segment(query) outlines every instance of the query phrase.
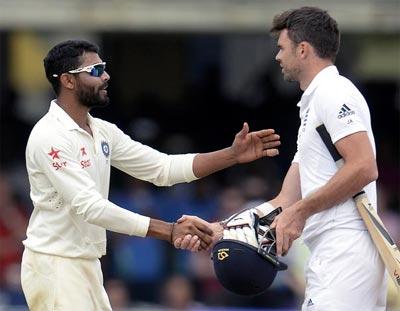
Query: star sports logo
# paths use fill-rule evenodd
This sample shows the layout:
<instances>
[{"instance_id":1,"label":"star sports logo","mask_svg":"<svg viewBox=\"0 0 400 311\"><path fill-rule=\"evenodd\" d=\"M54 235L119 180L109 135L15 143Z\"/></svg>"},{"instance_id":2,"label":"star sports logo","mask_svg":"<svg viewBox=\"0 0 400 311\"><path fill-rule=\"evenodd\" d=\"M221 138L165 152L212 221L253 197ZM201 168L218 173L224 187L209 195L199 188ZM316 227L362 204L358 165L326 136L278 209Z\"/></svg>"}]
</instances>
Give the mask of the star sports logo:
<instances>
[{"instance_id":1,"label":"star sports logo","mask_svg":"<svg viewBox=\"0 0 400 311\"><path fill-rule=\"evenodd\" d=\"M50 152L47 153L51 158L53 160L52 165L56 170L59 170L67 166L67 162L65 161L61 161L59 155L60 151L53 147L52 146ZM55 160L58 159L59 161Z\"/></svg>"},{"instance_id":2,"label":"star sports logo","mask_svg":"<svg viewBox=\"0 0 400 311\"><path fill-rule=\"evenodd\" d=\"M51 149L49 153L48 154L52 159L52 160L56 159L60 159L59 155L57 154L61 151L54 148L52 146Z\"/></svg>"}]
</instances>

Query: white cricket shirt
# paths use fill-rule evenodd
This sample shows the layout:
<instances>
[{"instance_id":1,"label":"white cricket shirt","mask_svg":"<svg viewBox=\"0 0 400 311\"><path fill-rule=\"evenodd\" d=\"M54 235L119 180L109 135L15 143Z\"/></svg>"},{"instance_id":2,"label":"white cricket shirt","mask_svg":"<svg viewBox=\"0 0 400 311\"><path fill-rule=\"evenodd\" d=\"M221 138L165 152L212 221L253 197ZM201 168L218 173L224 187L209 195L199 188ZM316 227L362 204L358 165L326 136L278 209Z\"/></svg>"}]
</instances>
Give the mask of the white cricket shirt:
<instances>
[{"instance_id":1,"label":"white cricket shirt","mask_svg":"<svg viewBox=\"0 0 400 311\"><path fill-rule=\"evenodd\" d=\"M150 219L119 207L108 200L110 173L111 165L136 178L162 186L166 186L181 182L189 182L196 179L192 169L192 165L195 154L177 155L167 155L133 140L114 125L103 120L89 116L89 124L93 133L93 137L78 126L60 106L53 99L49 111L33 128L28 141L26 151L26 163L31 189L30 194L34 207L27 230L27 239L23 241L24 245L33 251L67 257L98 258L106 253L106 229L130 235L146 236Z\"/></svg>"},{"instance_id":2,"label":"white cricket shirt","mask_svg":"<svg viewBox=\"0 0 400 311\"><path fill-rule=\"evenodd\" d=\"M318 73L303 94L299 103L301 124L298 132L297 151L293 161L299 163L302 197L305 197L327 183L338 170L333 159L316 130L317 126L324 124L334 143L344 137L357 132L366 131L375 153L375 143L371 127L369 108L364 98L351 81L339 74L336 66L329 66ZM350 197L346 202L313 215L307 220L302 236L306 243L315 238L325 231L334 228L348 228L364 230L365 227L353 201ZM364 188L372 204L376 207L376 183L372 182Z\"/></svg>"}]
</instances>

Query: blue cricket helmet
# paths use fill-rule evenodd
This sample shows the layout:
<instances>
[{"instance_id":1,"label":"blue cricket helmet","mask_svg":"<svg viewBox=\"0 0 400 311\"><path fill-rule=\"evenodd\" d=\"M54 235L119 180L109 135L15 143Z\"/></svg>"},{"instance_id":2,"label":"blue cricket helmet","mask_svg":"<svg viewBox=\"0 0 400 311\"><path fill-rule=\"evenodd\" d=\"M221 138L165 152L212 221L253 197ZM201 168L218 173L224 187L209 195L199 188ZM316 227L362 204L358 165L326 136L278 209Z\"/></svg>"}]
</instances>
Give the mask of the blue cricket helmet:
<instances>
[{"instance_id":1,"label":"blue cricket helmet","mask_svg":"<svg viewBox=\"0 0 400 311\"><path fill-rule=\"evenodd\" d=\"M275 248L267 248L261 247L257 248L241 241L229 239L223 239L215 244L212 253L212 257L214 268L217 278L224 288L238 295L252 296L261 294L267 290L275 279L278 271L287 269L287 265L277 259L275 252Z\"/></svg>"}]
</instances>

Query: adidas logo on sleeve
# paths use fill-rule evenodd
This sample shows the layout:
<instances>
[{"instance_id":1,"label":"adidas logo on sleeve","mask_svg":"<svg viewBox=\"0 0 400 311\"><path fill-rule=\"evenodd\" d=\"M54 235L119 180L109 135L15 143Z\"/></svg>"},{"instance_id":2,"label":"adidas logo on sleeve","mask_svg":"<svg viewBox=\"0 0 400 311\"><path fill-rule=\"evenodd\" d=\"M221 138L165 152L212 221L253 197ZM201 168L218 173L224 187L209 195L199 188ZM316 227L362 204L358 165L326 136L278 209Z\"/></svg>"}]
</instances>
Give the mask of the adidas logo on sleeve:
<instances>
[{"instance_id":1,"label":"adidas logo on sleeve","mask_svg":"<svg viewBox=\"0 0 400 311\"><path fill-rule=\"evenodd\" d=\"M343 104L338 114L337 118L340 119L341 119L348 116L353 115L356 113L345 104Z\"/></svg>"}]
</instances>

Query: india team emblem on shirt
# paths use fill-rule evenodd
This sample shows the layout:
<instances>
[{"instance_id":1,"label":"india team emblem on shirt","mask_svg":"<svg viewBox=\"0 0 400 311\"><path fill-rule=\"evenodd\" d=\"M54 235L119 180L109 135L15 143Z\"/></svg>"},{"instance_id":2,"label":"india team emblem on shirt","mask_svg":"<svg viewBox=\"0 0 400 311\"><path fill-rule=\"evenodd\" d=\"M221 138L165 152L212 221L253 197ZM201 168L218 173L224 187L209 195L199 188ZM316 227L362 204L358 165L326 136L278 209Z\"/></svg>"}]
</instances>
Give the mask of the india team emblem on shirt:
<instances>
[{"instance_id":1,"label":"india team emblem on shirt","mask_svg":"<svg viewBox=\"0 0 400 311\"><path fill-rule=\"evenodd\" d=\"M107 142L106 141L102 141L101 144L102 151L106 158L107 157L108 157L110 153L109 146Z\"/></svg>"}]
</instances>

